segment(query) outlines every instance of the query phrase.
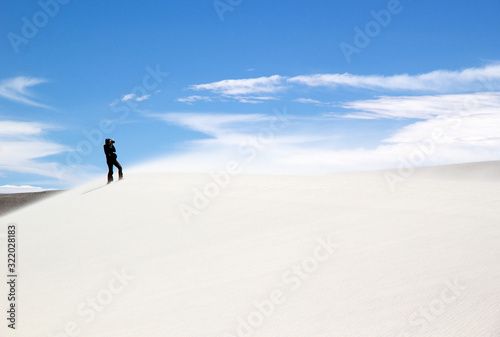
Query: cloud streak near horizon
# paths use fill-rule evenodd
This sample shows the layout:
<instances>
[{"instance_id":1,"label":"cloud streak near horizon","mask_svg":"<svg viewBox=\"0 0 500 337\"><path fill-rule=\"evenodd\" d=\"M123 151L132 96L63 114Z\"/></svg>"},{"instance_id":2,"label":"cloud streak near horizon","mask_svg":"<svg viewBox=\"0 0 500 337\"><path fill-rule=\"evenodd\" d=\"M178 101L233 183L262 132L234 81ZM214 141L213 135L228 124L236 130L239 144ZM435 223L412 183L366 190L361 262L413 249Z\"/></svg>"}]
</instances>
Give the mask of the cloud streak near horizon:
<instances>
[{"instance_id":1,"label":"cloud streak near horizon","mask_svg":"<svg viewBox=\"0 0 500 337\"><path fill-rule=\"evenodd\" d=\"M43 123L33 122L5 121L0 121L0 140L1 144L0 149L0 173L7 171L19 173L25 173L54 178L59 178L53 167L58 163L39 160L46 157L72 151L69 147L44 139L43 135L48 131L59 129L55 125L51 125Z\"/></svg>"},{"instance_id":2,"label":"cloud streak near horizon","mask_svg":"<svg viewBox=\"0 0 500 337\"><path fill-rule=\"evenodd\" d=\"M340 106L349 112L345 114L325 114L323 118L290 116L291 120L300 119L300 123L285 129L278 134L274 135L272 143L262 151L261 160L254 163L248 168L250 172L275 172L306 173L329 172L347 170L365 170L397 167L405 158L423 144L432 143L432 153L426 156L423 165L436 165L474 161L497 160L497 150L500 146L500 136L497 135L500 128L500 92L481 92L472 94L431 95L419 96L384 96L376 99L347 102ZM239 144L253 135L257 135L271 115L255 114L168 113L148 116L185 128L205 133L207 138L188 142L186 151L181 155L170 156L158 166L170 166L179 169L188 162L195 166L203 162L208 166L204 169L216 169L217 163L222 163L226 153L237 153ZM349 135L348 131L342 134L331 135L331 131L340 119L344 120L355 119L406 119L408 124L393 131L371 147L363 147L352 144L346 147L342 140ZM443 135L437 142L432 138L436 131ZM302 100L306 103L318 103L314 101Z\"/></svg>"},{"instance_id":3,"label":"cloud streak near horizon","mask_svg":"<svg viewBox=\"0 0 500 337\"><path fill-rule=\"evenodd\" d=\"M345 109L358 111L345 114L335 115L343 118L366 119L427 119L439 116L459 116L470 115L484 110L485 108L496 109L500 109L500 92L479 92L481 93L467 94L435 95L415 96L385 96L371 100L363 100L347 102L341 106Z\"/></svg>"}]
</instances>

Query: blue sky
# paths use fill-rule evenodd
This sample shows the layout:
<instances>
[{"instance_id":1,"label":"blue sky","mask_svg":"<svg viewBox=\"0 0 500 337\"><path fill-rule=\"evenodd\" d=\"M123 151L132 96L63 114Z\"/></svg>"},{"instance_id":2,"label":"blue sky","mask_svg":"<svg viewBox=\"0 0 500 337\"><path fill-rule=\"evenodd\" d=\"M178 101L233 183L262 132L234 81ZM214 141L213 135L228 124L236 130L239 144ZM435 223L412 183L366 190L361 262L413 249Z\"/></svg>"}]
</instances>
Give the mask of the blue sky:
<instances>
[{"instance_id":1,"label":"blue sky","mask_svg":"<svg viewBox=\"0 0 500 337\"><path fill-rule=\"evenodd\" d=\"M125 168L149 166L172 171L222 170L229 159L239 161L244 170L253 172L317 173L397 167L407 163L417 166L498 159L500 115L500 48L498 43L500 2L487 0L479 4L468 1L263 1L259 0L181 1L129 1L112 2L67 0L28 1L2 2L0 35L0 184L4 190L20 190L27 185L37 188L67 188L107 173L102 146L104 138L115 138L119 160Z\"/></svg>"}]
</instances>

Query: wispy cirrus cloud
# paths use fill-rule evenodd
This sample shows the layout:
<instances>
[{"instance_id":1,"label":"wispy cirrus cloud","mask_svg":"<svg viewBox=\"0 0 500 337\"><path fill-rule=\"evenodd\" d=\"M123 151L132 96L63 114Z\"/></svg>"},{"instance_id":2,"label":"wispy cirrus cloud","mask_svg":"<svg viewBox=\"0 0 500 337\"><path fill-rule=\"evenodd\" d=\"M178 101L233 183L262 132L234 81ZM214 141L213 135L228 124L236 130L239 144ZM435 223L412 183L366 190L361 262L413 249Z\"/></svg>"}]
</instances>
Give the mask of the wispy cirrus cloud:
<instances>
[{"instance_id":1,"label":"wispy cirrus cloud","mask_svg":"<svg viewBox=\"0 0 500 337\"><path fill-rule=\"evenodd\" d=\"M274 100L278 100L278 98L271 96L234 96L233 99L234 99L241 103L246 103L255 104L262 103L265 101Z\"/></svg>"},{"instance_id":2,"label":"wispy cirrus cloud","mask_svg":"<svg viewBox=\"0 0 500 337\"><path fill-rule=\"evenodd\" d=\"M415 96L386 96L375 99L347 102L340 106L347 114L330 114L345 120L354 118L377 119L406 119L408 123L367 146L352 144L352 130L339 127L340 120L326 117L300 118L300 125L292 123L274 136L272 142L261 148L255 147L259 151L259 160L246 167L251 172L294 172L309 173L390 168L396 167L424 144L429 151L419 165L435 165L477 161L496 160L500 146L500 92L481 92L483 93ZM179 170L187 164L201 167L203 160L212 165L212 170L217 163L223 163L229 153L237 157L242 143L249 139L254 139L267 127L265 122L272 116L250 114L244 115L222 114L160 114L155 117L182 127L202 132L210 136L205 139L191 141L182 155L168 158L160 163L158 167L172 166ZM440 135L438 140L434 137L436 131Z\"/></svg>"},{"instance_id":3,"label":"wispy cirrus cloud","mask_svg":"<svg viewBox=\"0 0 500 337\"><path fill-rule=\"evenodd\" d=\"M211 83L194 85L190 85L189 89L199 91L205 90L222 96L228 98L232 98L243 103L255 103L264 100L273 99L275 98L268 95L273 94L285 89L285 82L286 78L278 75L274 75L269 77L252 78L248 79L229 79ZM267 96L258 96L263 94L267 94Z\"/></svg>"},{"instance_id":4,"label":"wispy cirrus cloud","mask_svg":"<svg viewBox=\"0 0 500 337\"><path fill-rule=\"evenodd\" d=\"M27 122L5 121L0 121L0 139L7 137L5 136L14 137L12 136L18 137L39 135L46 130L53 129L56 127L45 124L36 122Z\"/></svg>"},{"instance_id":5,"label":"wispy cirrus cloud","mask_svg":"<svg viewBox=\"0 0 500 337\"><path fill-rule=\"evenodd\" d=\"M230 160L234 160L243 165L246 172L305 173L323 173L339 171L365 170L393 168L400 164L402 158L406 158L422 144L427 144L437 128L442 134L442 140L432 145L433 149L419 165L433 165L490 160L497 158L497 150L500 146L500 137L496 136L500 123L499 111L490 111L487 116L485 110L475 115L467 115L449 118L432 117L428 119L410 124L397 130L381 141L374 143L371 147L351 146L347 147L343 146L342 138L348 137L349 130L332 138L331 130L339 120L317 119L301 120L301 128L297 129L291 125L277 131L269 141L259 143L258 138L262 130L269 130L269 116L259 115L193 114L163 114L155 117L169 123L207 134L208 138L189 141L182 146L182 153L174 154L143 167L150 168L154 167L160 170L167 168L175 171L206 170L214 170L222 167ZM255 153L255 159L250 164L246 161L248 153Z\"/></svg>"},{"instance_id":6,"label":"wispy cirrus cloud","mask_svg":"<svg viewBox=\"0 0 500 337\"><path fill-rule=\"evenodd\" d=\"M497 160L500 141L500 65L491 65L480 68L473 68L457 71L440 70L418 75L395 75L391 76L336 74L301 76L289 78L279 76L279 81L274 84L280 92L295 89L302 95L291 99L295 102L319 106L335 107L337 112L300 118L301 122L288 127L273 139L272 146L264 147L257 171L302 172L329 172L343 170L361 170L399 167L402 159L406 159L423 145L431 148L419 165L438 165L474 161ZM217 157L222 162L227 153L238 153L238 142L258 134L263 122L237 121L228 116L208 114L184 116L180 114L163 119L177 125L209 134L210 138L189 142L191 146L183 155L173 159L179 169L186 162L195 163L200 156L213 163ZM404 120L404 126L379 133L378 138L372 142L356 141L352 134L363 132L354 128L352 119L378 120L383 119ZM328 103L329 97L323 88L312 97L322 97L321 100L302 97L304 86L309 94L318 86L334 89L341 86L371 90L384 95L368 99ZM214 100L229 97L233 99L257 95L250 89L239 89L247 94L231 94L232 90L228 83L222 81L213 86L204 85L205 90L212 89ZM438 140L433 138L436 133L441 135ZM221 84L229 85L222 89Z\"/></svg>"},{"instance_id":7,"label":"wispy cirrus cloud","mask_svg":"<svg viewBox=\"0 0 500 337\"><path fill-rule=\"evenodd\" d=\"M296 102L306 104L320 104L322 103L318 100L306 98L299 98L294 100Z\"/></svg>"},{"instance_id":8,"label":"wispy cirrus cloud","mask_svg":"<svg viewBox=\"0 0 500 337\"><path fill-rule=\"evenodd\" d=\"M455 95L446 95L411 97L386 97L378 102L368 102L364 108L368 110L370 114L384 118L394 118L391 116L404 116L404 118L414 118L422 120L403 127L382 141L385 143L398 144L415 144L429 139L436 130L443 133L442 141L444 145L448 145L465 150L473 148L480 149L491 149L500 146L500 136L497 132L500 128L500 92L486 93Z\"/></svg>"},{"instance_id":9,"label":"wispy cirrus cloud","mask_svg":"<svg viewBox=\"0 0 500 337\"><path fill-rule=\"evenodd\" d=\"M244 79L230 79L211 83L195 85L191 85L188 89L198 91L210 91L214 96L208 96L194 95L182 98L179 98L175 101L191 104L195 102L215 102L236 101L242 103L256 104L271 100L275 100L278 98L272 95L284 89L285 82L286 78L278 75L267 77Z\"/></svg>"},{"instance_id":10,"label":"wispy cirrus cloud","mask_svg":"<svg viewBox=\"0 0 500 337\"><path fill-rule=\"evenodd\" d=\"M297 102L297 103L313 105L321 107L327 107L338 106L330 102L327 102L314 99L306 98L297 98L299 99L294 99L293 102Z\"/></svg>"},{"instance_id":11,"label":"wispy cirrus cloud","mask_svg":"<svg viewBox=\"0 0 500 337\"><path fill-rule=\"evenodd\" d=\"M341 105L345 109L357 111L341 115L336 115L345 118L374 119L427 119L438 116L451 116L476 114L480 113L483 114L486 110L493 111L500 109L500 92L481 92L483 93L465 94L437 95L413 96L386 96L371 100L363 100L348 102Z\"/></svg>"},{"instance_id":12,"label":"wispy cirrus cloud","mask_svg":"<svg viewBox=\"0 0 500 337\"><path fill-rule=\"evenodd\" d=\"M191 105L195 102L215 102L217 101L222 102L226 102L230 99L242 103L246 103L255 104L262 103L269 100L277 100L277 98L272 96L235 96L227 97L229 96L216 97L202 96L195 95L176 99L177 102L186 103Z\"/></svg>"},{"instance_id":13,"label":"wispy cirrus cloud","mask_svg":"<svg viewBox=\"0 0 500 337\"><path fill-rule=\"evenodd\" d=\"M191 104L198 101L211 102L213 101L210 97L206 96L193 95L191 96L185 97L176 99L177 102L186 103Z\"/></svg>"},{"instance_id":14,"label":"wispy cirrus cloud","mask_svg":"<svg viewBox=\"0 0 500 337\"><path fill-rule=\"evenodd\" d=\"M230 134L234 134L236 130L263 122L273 119L274 117L261 114L226 114L188 113L165 113L163 114L146 114L147 117L158 119L171 124L175 124L195 131L201 132L213 137L221 137Z\"/></svg>"},{"instance_id":15,"label":"wispy cirrus cloud","mask_svg":"<svg viewBox=\"0 0 500 337\"><path fill-rule=\"evenodd\" d=\"M211 83L192 85L187 89L199 91L208 91L223 98L229 98L244 103L253 103L260 102L266 99L277 99L273 94L303 87L313 88L322 87L334 89L340 87L347 87L377 91L413 91L421 93L464 93L482 91L491 91L500 90L500 64L496 63L478 68L470 68L456 71L440 70L415 75L399 74L387 76L377 75L356 75L345 73L303 75L292 77L276 75L266 77L243 79L229 79ZM326 104L316 100L304 98L296 98L295 102L314 104L325 106ZM203 96L192 96L193 100L188 99L184 101L191 104L196 97L205 97ZM267 96L258 96L262 94L267 94ZM217 100L212 97L212 101Z\"/></svg>"},{"instance_id":16,"label":"wispy cirrus cloud","mask_svg":"<svg viewBox=\"0 0 500 337\"><path fill-rule=\"evenodd\" d=\"M0 121L0 158L2 159L0 165L0 171L6 172L7 171L19 173L20 172L29 173L56 178L57 174L53 169L53 163L40 161L38 159L67 152L71 150L69 147L44 139L43 134L59 127L43 123L31 122L7 121Z\"/></svg>"},{"instance_id":17,"label":"wispy cirrus cloud","mask_svg":"<svg viewBox=\"0 0 500 337\"><path fill-rule=\"evenodd\" d=\"M24 104L34 106L45 108L50 108L50 107L41 103L35 101L35 95L27 89L31 87L44 83L48 82L46 79L30 77L20 76L18 77L2 80L0 83L0 96L13 101Z\"/></svg>"},{"instance_id":18,"label":"wispy cirrus cloud","mask_svg":"<svg viewBox=\"0 0 500 337\"><path fill-rule=\"evenodd\" d=\"M363 76L346 73L342 74L326 74L304 75L293 77L287 80L288 83L303 85L311 87L331 87L333 88L343 86L366 89L379 90L427 91L438 92L467 92L481 90L496 90L500 89L500 64L494 64L479 68L470 68L459 71L438 70L427 73L416 75L401 74L389 76L369 75Z\"/></svg>"},{"instance_id":19,"label":"wispy cirrus cloud","mask_svg":"<svg viewBox=\"0 0 500 337\"><path fill-rule=\"evenodd\" d=\"M100 169L90 164L76 163L74 158L78 158L78 150L67 145L59 143L50 139L53 131L62 130L60 126L51 123L18 121L12 120L0 120L0 177L14 187L3 187L12 193L16 190L17 186L11 177L20 173L51 178L43 184L60 185L66 187L70 185L80 183L94 176ZM22 185L17 191L26 191ZM58 161L55 156L60 157Z\"/></svg>"}]
</instances>

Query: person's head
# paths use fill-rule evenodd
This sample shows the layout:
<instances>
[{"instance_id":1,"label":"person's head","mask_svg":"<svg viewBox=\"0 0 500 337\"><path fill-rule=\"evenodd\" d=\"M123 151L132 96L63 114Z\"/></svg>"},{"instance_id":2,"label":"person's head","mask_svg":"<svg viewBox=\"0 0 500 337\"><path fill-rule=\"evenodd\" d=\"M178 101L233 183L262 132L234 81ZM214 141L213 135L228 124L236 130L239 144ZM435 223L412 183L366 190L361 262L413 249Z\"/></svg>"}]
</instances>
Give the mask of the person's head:
<instances>
[{"instance_id":1,"label":"person's head","mask_svg":"<svg viewBox=\"0 0 500 337\"><path fill-rule=\"evenodd\" d=\"M105 144L110 145L114 143L116 143L111 139L106 139L105 142Z\"/></svg>"}]
</instances>

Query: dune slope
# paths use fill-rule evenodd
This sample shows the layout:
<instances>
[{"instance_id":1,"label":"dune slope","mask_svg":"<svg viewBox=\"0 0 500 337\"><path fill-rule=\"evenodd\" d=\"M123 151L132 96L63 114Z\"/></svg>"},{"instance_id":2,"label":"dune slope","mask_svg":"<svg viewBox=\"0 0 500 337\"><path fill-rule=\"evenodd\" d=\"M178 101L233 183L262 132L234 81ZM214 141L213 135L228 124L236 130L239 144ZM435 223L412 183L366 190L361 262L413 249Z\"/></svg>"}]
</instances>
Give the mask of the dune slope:
<instances>
[{"instance_id":1,"label":"dune slope","mask_svg":"<svg viewBox=\"0 0 500 337\"><path fill-rule=\"evenodd\" d=\"M384 172L307 176L179 174L129 174L124 181L105 186L98 182L72 190L0 218L5 259L7 226L15 223L17 239L17 271L16 330L8 329L6 319L0 328L1 336L94 336L98 337L179 336L492 336L500 331L500 224L500 184L494 176L482 180L462 178L452 174L453 166L435 169L440 173L431 179L425 175L409 177L394 191L388 186ZM9 286L3 281L0 289L6 309Z\"/></svg>"}]
</instances>

